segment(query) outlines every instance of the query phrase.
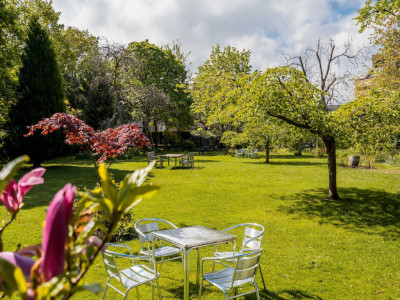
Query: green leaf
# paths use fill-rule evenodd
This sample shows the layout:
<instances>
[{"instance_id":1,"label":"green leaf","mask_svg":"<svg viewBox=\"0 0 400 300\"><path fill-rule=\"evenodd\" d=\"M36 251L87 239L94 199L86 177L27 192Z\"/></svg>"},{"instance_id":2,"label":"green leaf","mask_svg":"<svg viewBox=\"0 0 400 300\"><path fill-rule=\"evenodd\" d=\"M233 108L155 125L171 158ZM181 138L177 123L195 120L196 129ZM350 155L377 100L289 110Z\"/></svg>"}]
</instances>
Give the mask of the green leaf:
<instances>
[{"instance_id":1,"label":"green leaf","mask_svg":"<svg viewBox=\"0 0 400 300\"><path fill-rule=\"evenodd\" d=\"M118 212L125 214L126 213L130 211L133 207L134 206L139 203L142 199L149 198L155 194L160 188L159 186L150 185L146 185L148 186L133 187L126 195L121 201L118 206Z\"/></svg>"},{"instance_id":2,"label":"green leaf","mask_svg":"<svg viewBox=\"0 0 400 300\"><path fill-rule=\"evenodd\" d=\"M118 206L120 206L122 201L126 197L128 193L130 193L133 187L138 187L142 185L147 177L148 174L152 169L155 164L155 161L153 161L145 168L137 170L131 174L126 175L124 179L121 183L120 185L120 189L118 195Z\"/></svg>"},{"instance_id":3,"label":"green leaf","mask_svg":"<svg viewBox=\"0 0 400 300\"><path fill-rule=\"evenodd\" d=\"M116 207L117 203L117 193L115 184L113 183L111 175L108 172L104 163L101 163L98 169L98 173L100 178L102 182L102 189L103 191L106 195L112 202Z\"/></svg>"},{"instance_id":4,"label":"green leaf","mask_svg":"<svg viewBox=\"0 0 400 300\"><path fill-rule=\"evenodd\" d=\"M23 299L26 299L27 286L25 278L23 273L21 269L15 266L9 262L1 258L0 259L0 277L2 280L1 286L1 290L5 293L6 296L11 296L14 291L19 291Z\"/></svg>"},{"instance_id":5,"label":"green leaf","mask_svg":"<svg viewBox=\"0 0 400 300\"><path fill-rule=\"evenodd\" d=\"M6 165L0 172L0 194L1 194L9 182L13 177L21 166L25 163L29 161L29 157L27 155L23 155L13 160Z\"/></svg>"}]
</instances>

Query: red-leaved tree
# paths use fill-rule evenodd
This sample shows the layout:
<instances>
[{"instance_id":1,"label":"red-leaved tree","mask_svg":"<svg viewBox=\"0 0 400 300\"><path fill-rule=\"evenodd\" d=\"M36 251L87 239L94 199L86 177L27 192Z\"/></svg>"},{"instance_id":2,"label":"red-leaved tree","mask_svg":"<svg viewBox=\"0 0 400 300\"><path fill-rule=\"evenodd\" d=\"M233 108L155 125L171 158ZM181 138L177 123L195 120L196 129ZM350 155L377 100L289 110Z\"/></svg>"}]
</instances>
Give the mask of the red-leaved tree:
<instances>
[{"instance_id":1,"label":"red-leaved tree","mask_svg":"<svg viewBox=\"0 0 400 300\"><path fill-rule=\"evenodd\" d=\"M150 142L146 135L139 129L137 125L129 124L122 125L116 128L110 128L101 132L97 132L83 121L75 116L64 113L56 113L52 116L44 119L38 123L28 127L29 131L25 136L31 135L36 131L41 130L44 136L56 130L62 130L66 133L66 138L65 142L70 145L80 145L84 151L90 151L93 157L101 156L95 162L96 169L98 164L110 158L121 156L131 147L136 147L140 149L144 146L149 146Z\"/></svg>"}]
</instances>

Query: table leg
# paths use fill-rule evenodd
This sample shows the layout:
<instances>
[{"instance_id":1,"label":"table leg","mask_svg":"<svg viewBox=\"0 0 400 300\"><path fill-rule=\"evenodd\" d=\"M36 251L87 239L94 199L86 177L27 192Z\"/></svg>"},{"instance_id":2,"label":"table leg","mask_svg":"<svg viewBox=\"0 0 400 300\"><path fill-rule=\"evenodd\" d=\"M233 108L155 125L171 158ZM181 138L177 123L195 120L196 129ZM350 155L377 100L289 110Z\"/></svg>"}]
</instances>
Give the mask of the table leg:
<instances>
[{"instance_id":1,"label":"table leg","mask_svg":"<svg viewBox=\"0 0 400 300\"><path fill-rule=\"evenodd\" d=\"M168 167L170 164L170 158L168 156Z\"/></svg>"},{"instance_id":2,"label":"table leg","mask_svg":"<svg viewBox=\"0 0 400 300\"><path fill-rule=\"evenodd\" d=\"M200 262L200 248L197 248L197 265L196 280L196 284L197 288L199 288L200 272L200 267L201 269Z\"/></svg>"},{"instance_id":3,"label":"table leg","mask_svg":"<svg viewBox=\"0 0 400 300\"><path fill-rule=\"evenodd\" d=\"M185 261L183 263L184 267L184 300L188 300L189 298L189 258L190 250L183 250L184 254L183 260Z\"/></svg>"}]
</instances>

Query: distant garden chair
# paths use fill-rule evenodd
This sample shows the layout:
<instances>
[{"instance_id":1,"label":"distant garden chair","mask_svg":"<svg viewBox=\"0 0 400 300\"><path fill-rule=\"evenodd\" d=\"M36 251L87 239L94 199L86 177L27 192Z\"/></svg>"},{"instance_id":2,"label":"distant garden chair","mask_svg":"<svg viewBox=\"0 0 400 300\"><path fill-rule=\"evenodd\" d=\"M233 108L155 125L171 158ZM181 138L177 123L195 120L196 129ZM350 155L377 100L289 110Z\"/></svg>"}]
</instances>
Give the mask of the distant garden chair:
<instances>
[{"instance_id":1,"label":"distant garden chair","mask_svg":"<svg viewBox=\"0 0 400 300\"><path fill-rule=\"evenodd\" d=\"M238 158L242 156L242 155L241 151L237 149L235 149L235 156L233 157Z\"/></svg>"},{"instance_id":2,"label":"distant garden chair","mask_svg":"<svg viewBox=\"0 0 400 300\"><path fill-rule=\"evenodd\" d=\"M241 154L244 158L246 155L246 149L242 148L241 150L240 148Z\"/></svg>"},{"instance_id":3,"label":"distant garden chair","mask_svg":"<svg viewBox=\"0 0 400 300\"><path fill-rule=\"evenodd\" d=\"M143 284L148 283L152 285L152 299L154 299L154 288L158 288L158 296L161 300L161 291L158 283L159 273L157 273L155 259L149 256L144 256L132 255L132 252L129 246L116 244L106 244L107 248L102 255L108 277L103 296L103 300L105 299L107 288L110 287L122 295L126 299L130 290L136 287L137 293L137 297L139 300L139 292L138 287ZM116 260L130 260L132 264L130 267L121 270ZM125 292L121 291L111 284L110 283L111 279L117 281L127 290ZM128 250L130 254L124 254L108 250L110 247L124 249ZM141 264L136 264L136 262L146 262L149 266Z\"/></svg>"},{"instance_id":4,"label":"distant garden chair","mask_svg":"<svg viewBox=\"0 0 400 300\"><path fill-rule=\"evenodd\" d=\"M139 253L141 255L152 256L155 260L157 265L167 261L181 259L182 257L181 253L181 249L175 247L162 245L161 241L154 243L156 248L153 248L153 237L152 233L160 230L159 223L163 224L171 229L172 228L179 228L172 223L165 220L154 218L146 218L137 221L134 225L134 227L139 236L139 238L141 249ZM161 270L161 264L160 266L160 272Z\"/></svg>"},{"instance_id":5,"label":"distant garden chair","mask_svg":"<svg viewBox=\"0 0 400 300\"><path fill-rule=\"evenodd\" d=\"M257 299L260 299L259 293L255 278L259 264L262 249L260 249L255 251L238 254L226 257L208 257L202 259L202 272L199 295L199 300L201 300L203 285L204 280L220 290L224 293L225 299L231 299L243 296L252 293L256 293ZM205 265L208 261L213 263L218 262L226 267L220 270L214 271L214 270L208 273L205 273ZM250 284L254 285L255 290L248 291L238 294L237 293L238 288ZM227 296L230 291L234 291L234 295L230 297ZM226 264L225 263L231 264L231 266Z\"/></svg>"},{"instance_id":6,"label":"distant garden chair","mask_svg":"<svg viewBox=\"0 0 400 300\"><path fill-rule=\"evenodd\" d=\"M246 149L246 156L249 158L253 156L253 150L251 149Z\"/></svg>"},{"instance_id":7,"label":"distant garden chair","mask_svg":"<svg viewBox=\"0 0 400 300\"><path fill-rule=\"evenodd\" d=\"M258 149L255 149L253 153L253 158L258 158Z\"/></svg>"},{"instance_id":8,"label":"distant garden chair","mask_svg":"<svg viewBox=\"0 0 400 300\"><path fill-rule=\"evenodd\" d=\"M258 153L258 149L253 149L255 150L248 150L247 154L249 158L250 158L250 157L254 159L255 158L257 158Z\"/></svg>"},{"instance_id":9,"label":"distant garden chair","mask_svg":"<svg viewBox=\"0 0 400 300\"><path fill-rule=\"evenodd\" d=\"M261 245L262 237L265 232L265 230L263 226L259 224L255 223L243 223L245 224L240 224L232 226L221 231L226 232L231 231L235 229L244 227L244 235L242 243L241 248L238 252L234 248L232 252L224 252L218 251L218 245L216 246L214 256L219 257L227 257L232 256L237 254L241 254L261 249ZM259 264L259 269L263 284L265 291L266 287L262 273L261 267Z\"/></svg>"},{"instance_id":10,"label":"distant garden chair","mask_svg":"<svg viewBox=\"0 0 400 300\"><path fill-rule=\"evenodd\" d=\"M148 165L151 161L156 161L156 168L163 168L163 162L161 157L156 155L155 154L154 150L153 152L147 152Z\"/></svg>"},{"instance_id":11,"label":"distant garden chair","mask_svg":"<svg viewBox=\"0 0 400 300\"><path fill-rule=\"evenodd\" d=\"M185 158L184 156L180 162L179 162L182 168L186 167L189 168L194 168L194 153L188 153L188 154Z\"/></svg>"}]
</instances>

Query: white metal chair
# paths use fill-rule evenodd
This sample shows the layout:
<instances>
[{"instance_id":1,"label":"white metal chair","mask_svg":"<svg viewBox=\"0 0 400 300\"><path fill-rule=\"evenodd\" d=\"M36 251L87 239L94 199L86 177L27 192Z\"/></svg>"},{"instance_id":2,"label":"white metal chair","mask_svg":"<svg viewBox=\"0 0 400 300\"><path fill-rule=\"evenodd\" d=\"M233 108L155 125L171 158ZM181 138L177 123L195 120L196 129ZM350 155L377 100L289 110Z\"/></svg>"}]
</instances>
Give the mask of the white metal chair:
<instances>
[{"instance_id":1,"label":"white metal chair","mask_svg":"<svg viewBox=\"0 0 400 300\"><path fill-rule=\"evenodd\" d=\"M186 157L182 157L184 158L179 162L182 168L184 167L193 168L194 168L194 153L188 153Z\"/></svg>"},{"instance_id":2,"label":"white metal chair","mask_svg":"<svg viewBox=\"0 0 400 300\"><path fill-rule=\"evenodd\" d=\"M154 243L155 247L153 249L153 237L152 232L160 230L159 223L161 223L169 227L176 228L178 227L173 224L165 220L154 218L146 218L137 221L134 225L134 227L139 236L139 238L141 249L139 253L141 255L152 256L156 260L156 264L160 264L164 262L172 260L181 259L182 257L181 249L176 247L168 246L163 245L161 241ZM161 271L161 264L160 269Z\"/></svg>"},{"instance_id":3,"label":"white metal chair","mask_svg":"<svg viewBox=\"0 0 400 300\"><path fill-rule=\"evenodd\" d=\"M258 288L255 279L260 258L262 252L262 248L256 251L225 257L208 257L202 259L202 279L200 285L199 300L201 300L203 285L204 280L220 290L224 293L225 299L232 299L256 292L257 299L260 299ZM219 262L227 267L220 270L207 273L205 273L205 262L214 262L212 263ZM254 285L255 290L248 291L238 294L237 293L238 288L250 284ZM228 298L228 293L232 290L234 291L234 295ZM232 266L226 265L225 262L233 264Z\"/></svg>"},{"instance_id":4,"label":"white metal chair","mask_svg":"<svg viewBox=\"0 0 400 300\"><path fill-rule=\"evenodd\" d=\"M102 255L108 277L103 296L103 300L105 299L107 288L110 287L122 295L126 299L130 290L136 287L137 293L137 297L139 300L139 292L138 287L143 284L148 283L152 285L152 299L154 299L154 288L158 287L158 296L161 300L161 291L158 282L159 273L157 273L155 259L149 256L136 255L132 255L132 252L129 246L117 244L106 244L107 248ZM131 260L132 266L121 270L117 262L117 259ZM123 287L127 289L125 292L121 291L111 284L110 281L114 279L119 282ZM124 254L108 250L110 247L123 249L127 249L130 254ZM134 264L139 261L149 263L149 267L142 264Z\"/></svg>"},{"instance_id":5,"label":"white metal chair","mask_svg":"<svg viewBox=\"0 0 400 300\"><path fill-rule=\"evenodd\" d=\"M258 158L258 149L255 149L253 153L253 158Z\"/></svg>"},{"instance_id":6,"label":"white metal chair","mask_svg":"<svg viewBox=\"0 0 400 300\"><path fill-rule=\"evenodd\" d=\"M242 156L242 155L241 151L237 149L235 149L235 156L233 157L238 158Z\"/></svg>"},{"instance_id":7,"label":"white metal chair","mask_svg":"<svg viewBox=\"0 0 400 300\"><path fill-rule=\"evenodd\" d=\"M225 251L218 251L218 245L216 245L214 256L219 257L227 257L248 252L255 251L261 249L261 245L262 237L265 232L265 230L263 226L259 224L255 223L245 223L241 224L238 224L222 230L222 232L226 232L234 230L239 228L244 227L244 235L240 251L236 251L236 250L224 252ZM260 264L259 269L263 284L265 291L266 287L264 280Z\"/></svg>"},{"instance_id":8,"label":"white metal chair","mask_svg":"<svg viewBox=\"0 0 400 300\"><path fill-rule=\"evenodd\" d=\"M150 164L150 162L156 160L156 168L163 168L163 161L161 157L156 155L154 151L152 152L147 152L147 156L148 164Z\"/></svg>"}]
</instances>

